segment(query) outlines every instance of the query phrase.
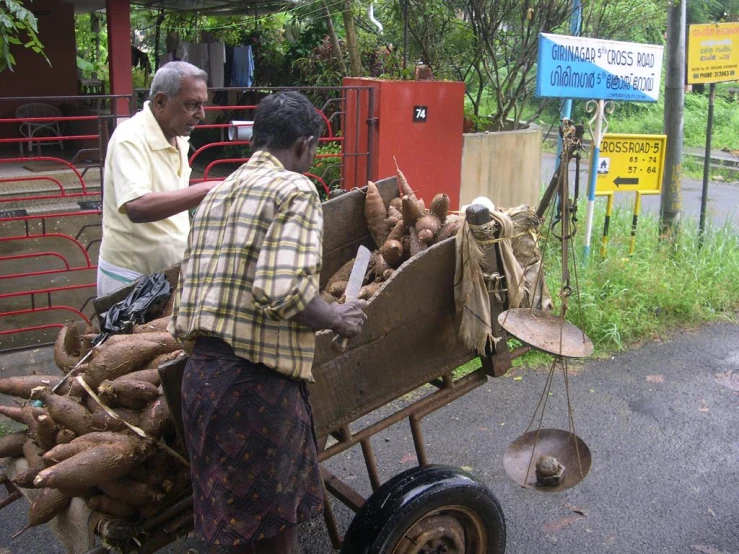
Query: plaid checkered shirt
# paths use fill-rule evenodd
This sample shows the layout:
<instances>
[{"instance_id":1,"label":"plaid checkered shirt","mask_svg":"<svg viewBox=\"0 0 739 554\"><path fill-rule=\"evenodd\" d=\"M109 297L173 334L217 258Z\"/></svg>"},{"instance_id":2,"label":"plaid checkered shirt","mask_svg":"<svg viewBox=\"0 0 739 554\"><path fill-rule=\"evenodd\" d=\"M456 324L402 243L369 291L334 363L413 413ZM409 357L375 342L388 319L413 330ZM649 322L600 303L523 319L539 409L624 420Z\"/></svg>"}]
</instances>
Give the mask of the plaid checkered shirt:
<instances>
[{"instance_id":1,"label":"plaid checkered shirt","mask_svg":"<svg viewBox=\"0 0 739 554\"><path fill-rule=\"evenodd\" d=\"M265 151L258 151L225 181L210 192L199 206L193 222L182 266L172 319L169 328L172 334L183 341L186 351L191 348L195 338L200 335L220 337L233 348L236 355L255 363L261 363L291 378L313 381L311 370L315 347L315 333L312 329L288 320L305 308L318 292L322 254L323 214L319 196L313 183L303 175L286 170L275 157Z\"/></svg>"}]
</instances>

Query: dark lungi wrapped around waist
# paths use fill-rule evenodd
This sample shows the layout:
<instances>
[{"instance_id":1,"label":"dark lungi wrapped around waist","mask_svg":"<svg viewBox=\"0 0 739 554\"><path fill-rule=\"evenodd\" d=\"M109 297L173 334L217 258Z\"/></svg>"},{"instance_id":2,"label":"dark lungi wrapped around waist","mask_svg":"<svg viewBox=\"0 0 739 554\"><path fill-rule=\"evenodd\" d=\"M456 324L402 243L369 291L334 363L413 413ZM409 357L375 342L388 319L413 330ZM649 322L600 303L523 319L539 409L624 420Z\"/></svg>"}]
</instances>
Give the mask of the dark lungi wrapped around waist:
<instances>
[{"instance_id":1,"label":"dark lungi wrapped around waist","mask_svg":"<svg viewBox=\"0 0 739 554\"><path fill-rule=\"evenodd\" d=\"M229 345L218 338L200 337L196 342L185 369L182 386L183 423L191 463L196 533L209 544L228 546L269 538L320 513L323 507L323 490L316 458L316 447L306 383L290 379L265 366L237 357Z\"/></svg>"}]
</instances>

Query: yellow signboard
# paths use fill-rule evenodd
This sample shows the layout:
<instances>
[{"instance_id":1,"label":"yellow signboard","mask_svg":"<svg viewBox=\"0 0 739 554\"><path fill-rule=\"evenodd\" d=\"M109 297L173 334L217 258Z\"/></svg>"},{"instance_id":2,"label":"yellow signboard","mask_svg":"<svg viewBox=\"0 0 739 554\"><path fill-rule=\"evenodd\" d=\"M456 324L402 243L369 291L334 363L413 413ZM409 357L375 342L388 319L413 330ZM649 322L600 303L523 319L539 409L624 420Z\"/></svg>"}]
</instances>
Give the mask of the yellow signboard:
<instances>
[{"instance_id":1,"label":"yellow signboard","mask_svg":"<svg viewBox=\"0 0 739 554\"><path fill-rule=\"evenodd\" d=\"M718 24L698 24L689 26L688 41L688 56L686 77L688 84L711 83L739 80L739 23L720 23Z\"/></svg>"},{"instance_id":2,"label":"yellow signboard","mask_svg":"<svg viewBox=\"0 0 739 554\"><path fill-rule=\"evenodd\" d=\"M664 165L664 156L666 141L666 135L644 135L606 134L602 139L597 169L596 186L596 193L611 192L659 192L661 188Z\"/></svg>"}]
</instances>

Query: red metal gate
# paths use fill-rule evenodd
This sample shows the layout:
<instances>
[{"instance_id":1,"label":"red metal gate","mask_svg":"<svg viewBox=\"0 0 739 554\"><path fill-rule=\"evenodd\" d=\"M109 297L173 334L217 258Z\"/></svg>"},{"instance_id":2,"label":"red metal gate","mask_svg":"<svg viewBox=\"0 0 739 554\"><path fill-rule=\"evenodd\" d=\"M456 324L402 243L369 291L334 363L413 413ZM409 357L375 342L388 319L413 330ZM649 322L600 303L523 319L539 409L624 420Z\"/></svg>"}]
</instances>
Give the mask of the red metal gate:
<instances>
[{"instance_id":1,"label":"red metal gate","mask_svg":"<svg viewBox=\"0 0 739 554\"><path fill-rule=\"evenodd\" d=\"M71 320L89 322L96 285L96 272L101 229L101 202L105 145L118 119L130 115L110 112L115 96L0 98L0 149L0 190L0 351L47 344L54 340L59 328ZM370 151L347 151L344 130L347 116L366 123L370 118L374 91L366 86L286 89L210 89L207 121L194 130L191 140L194 147L190 159L193 170L192 182L224 178L249 158L249 140L238 140L237 130L251 120L258 101L267 94L279 90L297 90L309 96L327 125L313 166L308 174L325 198L333 188L351 188L365 185L370 175L353 170L346 174L347 158L369 158ZM62 114L53 115L4 117L23 104L45 104L59 108ZM147 91L137 91L128 100L132 112L142 107ZM347 105L356 106L355 113L347 114ZM29 133L29 124L37 125L36 132ZM371 108L367 113L360 113L359 106Z\"/></svg>"}]
</instances>

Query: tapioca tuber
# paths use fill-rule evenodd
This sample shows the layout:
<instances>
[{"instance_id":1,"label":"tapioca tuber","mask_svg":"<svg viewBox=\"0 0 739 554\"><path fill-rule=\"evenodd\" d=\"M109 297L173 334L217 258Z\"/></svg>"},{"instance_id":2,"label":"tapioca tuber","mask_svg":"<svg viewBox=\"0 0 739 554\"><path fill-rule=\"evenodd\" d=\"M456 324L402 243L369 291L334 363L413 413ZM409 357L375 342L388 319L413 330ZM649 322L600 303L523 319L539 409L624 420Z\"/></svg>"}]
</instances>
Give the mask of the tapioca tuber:
<instances>
[{"instance_id":1,"label":"tapioca tuber","mask_svg":"<svg viewBox=\"0 0 739 554\"><path fill-rule=\"evenodd\" d=\"M22 488L35 488L34 481L39 472L45 468L43 462L36 462L28 467L25 471L19 473L11 480L15 485Z\"/></svg>"},{"instance_id":2,"label":"tapioca tuber","mask_svg":"<svg viewBox=\"0 0 739 554\"><path fill-rule=\"evenodd\" d=\"M421 203L414 198L408 197L404 197L402 201L402 215L404 224L408 227L415 225L418 220L424 216L424 209Z\"/></svg>"},{"instance_id":3,"label":"tapioca tuber","mask_svg":"<svg viewBox=\"0 0 739 554\"><path fill-rule=\"evenodd\" d=\"M159 333L144 333L136 335L117 335L108 340L93 357L83 379L94 389L105 379L111 380L136 370L142 369L146 363L156 356L181 349L180 344L167 332Z\"/></svg>"},{"instance_id":4,"label":"tapioca tuber","mask_svg":"<svg viewBox=\"0 0 739 554\"><path fill-rule=\"evenodd\" d=\"M406 227L404 222L401 218L395 225L391 230L387 238L386 242L392 240L401 241L405 233Z\"/></svg>"},{"instance_id":5,"label":"tapioca tuber","mask_svg":"<svg viewBox=\"0 0 739 554\"><path fill-rule=\"evenodd\" d=\"M68 429L64 428L60 428L57 432L55 440L57 445L60 444L65 444L71 442L75 437L76 439L76 434L72 431Z\"/></svg>"},{"instance_id":6,"label":"tapioca tuber","mask_svg":"<svg viewBox=\"0 0 739 554\"><path fill-rule=\"evenodd\" d=\"M23 455L23 446L27 439L27 435L26 431L20 431L0 437L0 458L9 457L18 457Z\"/></svg>"},{"instance_id":7,"label":"tapioca tuber","mask_svg":"<svg viewBox=\"0 0 739 554\"><path fill-rule=\"evenodd\" d=\"M96 431L116 432L128 430L126 423L135 426L139 426L142 415L140 411L132 410L124 408L116 408L112 410L119 416L119 419L114 418L102 409L96 411L92 413L92 428Z\"/></svg>"},{"instance_id":8,"label":"tapioca tuber","mask_svg":"<svg viewBox=\"0 0 739 554\"><path fill-rule=\"evenodd\" d=\"M409 234L410 256L412 257L427 249L429 245L421 241L420 241L417 230L412 226L409 230Z\"/></svg>"},{"instance_id":9,"label":"tapioca tuber","mask_svg":"<svg viewBox=\"0 0 739 554\"><path fill-rule=\"evenodd\" d=\"M389 268L387 263L382 254L378 250L373 254L374 264L374 271L375 279L382 276L385 271Z\"/></svg>"},{"instance_id":10,"label":"tapioca tuber","mask_svg":"<svg viewBox=\"0 0 739 554\"><path fill-rule=\"evenodd\" d=\"M334 282L338 281L342 281L347 282L351 274L354 262L354 258L352 258L339 268L328 280L324 288L324 289L328 289Z\"/></svg>"},{"instance_id":11,"label":"tapioca tuber","mask_svg":"<svg viewBox=\"0 0 739 554\"><path fill-rule=\"evenodd\" d=\"M448 195L443 193L439 193L434 196L429 207L430 212L434 213L439 219L443 223L447 216L449 208L450 201Z\"/></svg>"},{"instance_id":12,"label":"tapioca tuber","mask_svg":"<svg viewBox=\"0 0 739 554\"><path fill-rule=\"evenodd\" d=\"M368 181L364 209L367 225L373 240L378 247L385 241L390 230L387 219L387 210L383 200L376 186L372 181Z\"/></svg>"},{"instance_id":13,"label":"tapioca tuber","mask_svg":"<svg viewBox=\"0 0 739 554\"><path fill-rule=\"evenodd\" d=\"M391 202L388 206L388 219L395 219L397 223L397 221L402 221L403 217L402 216L402 200L399 198L395 198L399 201L396 203Z\"/></svg>"},{"instance_id":14,"label":"tapioca tuber","mask_svg":"<svg viewBox=\"0 0 739 554\"><path fill-rule=\"evenodd\" d=\"M101 444L93 446L40 472L34 480L34 484L38 487L48 487L72 489L79 489L97 485L124 477L146 456L146 450L142 440L141 445L123 442L112 444Z\"/></svg>"},{"instance_id":15,"label":"tapioca tuber","mask_svg":"<svg viewBox=\"0 0 739 554\"><path fill-rule=\"evenodd\" d=\"M58 429L57 425L49 414L43 414L35 416L36 424L36 434L35 441L38 446L45 451L55 446Z\"/></svg>"},{"instance_id":16,"label":"tapioca tuber","mask_svg":"<svg viewBox=\"0 0 739 554\"><path fill-rule=\"evenodd\" d=\"M159 395L158 387L148 382L129 379L123 380L117 379L113 381L104 380L97 389L101 399L109 406L119 406L136 410L144 408L148 403Z\"/></svg>"},{"instance_id":17,"label":"tapioca tuber","mask_svg":"<svg viewBox=\"0 0 739 554\"><path fill-rule=\"evenodd\" d=\"M126 503L135 506L140 506L145 504L158 502L163 499L164 494L158 491L151 485L128 478L124 478L114 481L104 483L99 486L100 490L109 497Z\"/></svg>"},{"instance_id":18,"label":"tapioca tuber","mask_svg":"<svg viewBox=\"0 0 739 554\"><path fill-rule=\"evenodd\" d=\"M58 445L43 454L42 459L45 465L49 467L78 454L94 446L109 444L116 444L123 443L130 447L136 447L136 439L129 435L111 432L92 432L75 439L69 443Z\"/></svg>"},{"instance_id":19,"label":"tapioca tuber","mask_svg":"<svg viewBox=\"0 0 739 554\"><path fill-rule=\"evenodd\" d=\"M87 500L87 505L90 510L104 513L113 516L125 518L133 516L136 512L136 507L116 499L111 498L106 495L97 495Z\"/></svg>"},{"instance_id":20,"label":"tapioca tuber","mask_svg":"<svg viewBox=\"0 0 739 554\"><path fill-rule=\"evenodd\" d=\"M347 285L347 281L343 280L341 281L336 281L331 283L327 286L325 290L331 295L336 298L340 298L343 295Z\"/></svg>"},{"instance_id":21,"label":"tapioca tuber","mask_svg":"<svg viewBox=\"0 0 739 554\"><path fill-rule=\"evenodd\" d=\"M155 357L146 364L146 369L150 369L155 371L159 366L164 364L177 358L183 354L183 349L179 349L171 352L159 355ZM127 374L121 377L127 378L132 374ZM148 378L144 378L143 380L151 382ZM152 383L158 386L159 382L155 383ZM137 379L135 376L131 379ZM140 373L138 372L132 372L135 373Z\"/></svg>"},{"instance_id":22,"label":"tapioca tuber","mask_svg":"<svg viewBox=\"0 0 739 554\"><path fill-rule=\"evenodd\" d=\"M388 240L381 246L380 253L389 266L395 268L401 263L403 256L403 248L402 243L398 240Z\"/></svg>"},{"instance_id":23,"label":"tapioca tuber","mask_svg":"<svg viewBox=\"0 0 739 554\"><path fill-rule=\"evenodd\" d=\"M23 411L22 407L18 406L6 406L0 405L0 414L16 422L21 423L25 423Z\"/></svg>"},{"instance_id":24,"label":"tapioca tuber","mask_svg":"<svg viewBox=\"0 0 739 554\"><path fill-rule=\"evenodd\" d=\"M166 331L169 322L171 318L168 316L158 318L146 323L139 324L134 326L132 330L132 334L139 334L153 332L162 332Z\"/></svg>"},{"instance_id":25,"label":"tapioca tuber","mask_svg":"<svg viewBox=\"0 0 739 554\"><path fill-rule=\"evenodd\" d=\"M448 238L456 236L459 229L463 220L463 218L457 215L448 215L439 232L437 238L439 242Z\"/></svg>"},{"instance_id":26,"label":"tapioca tuber","mask_svg":"<svg viewBox=\"0 0 739 554\"><path fill-rule=\"evenodd\" d=\"M182 354L182 351L175 351L175 352L156 357L148 365L154 366L146 369L135 371L117 378L116 381L123 380L145 381L153 384L158 387L161 383L161 378L158 372L157 367L163 363L171 360ZM170 358L171 355L176 353L178 355ZM153 363L157 363L156 367Z\"/></svg>"},{"instance_id":27,"label":"tapioca tuber","mask_svg":"<svg viewBox=\"0 0 739 554\"><path fill-rule=\"evenodd\" d=\"M80 335L76 324L72 323L67 323L62 328L56 339L53 351L55 363L62 370L66 372L73 367L79 362L81 356L80 351L81 344Z\"/></svg>"},{"instance_id":28,"label":"tapioca tuber","mask_svg":"<svg viewBox=\"0 0 739 554\"><path fill-rule=\"evenodd\" d=\"M84 406L67 396L63 396L53 393L49 387L38 387L32 390L31 397L35 400L41 400L44 404L48 412L56 423L71 430L79 436L92 431L92 421L90 412Z\"/></svg>"},{"instance_id":29,"label":"tapioca tuber","mask_svg":"<svg viewBox=\"0 0 739 554\"><path fill-rule=\"evenodd\" d=\"M26 375L28 376L10 377L0 379L0 394L27 399L31 398L31 392L34 388L42 386L54 386L61 378L60 376L50 375ZM65 393L69 388L60 390L61 393Z\"/></svg>"},{"instance_id":30,"label":"tapioca tuber","mask_svg":"<svg viewBox=\"0 0 739 554\"><path fill-rule=\"evenodd\" d=\"M142 430L150 437L159 438L173 423L170 417L169 408L163 395L152 401L143 411L140 424Z\"/></svg>"},{"instance_id":31,"label":"tapioca tuber","mask_svg":"<svg viewBox=\"0 0 739 554\"><path fill-rule=\"evenodd\" d=\"M45 488L31 505L29 512L29 526L34 526L41 525L48 522L68 507L72 499L55 488Z\"/></svg>"},{"instance_id":32,"label":"tapioca tuber","mask_svg":"<svg viewBox=\"0 0 739 554\"><path fill-rule=\"evenodd\" d=\"M441 227L442 222L435 213L430 212L419 219L415 224L415 229L418 235L419 240L427 245L433 243Z\"/></svg>"},{"instance_id":33,"label":"tapioca tuber","mask_svg":"<svg viewBox=\"0 0 739 554\"><path fill-rule=\"evenodd\" d=\"M363 300L369 300L379 289L382 285L382 282L374 282L367 285L363 286L360 290L358 297Z\"/></svg>"},{"instance_id":34,"label":"tapioca tuber","mask_svg":"<svg viewBox=\"0 0 739 554\"><path fill-rule=\"evenodd\" d=\"M399 192L400 197L404 198L408 197L417 198L414 192L410 186L405 175L400 169L396 158L393 157L396 169L396 175L398 184Z\"/></svg>"}]
</instances>

